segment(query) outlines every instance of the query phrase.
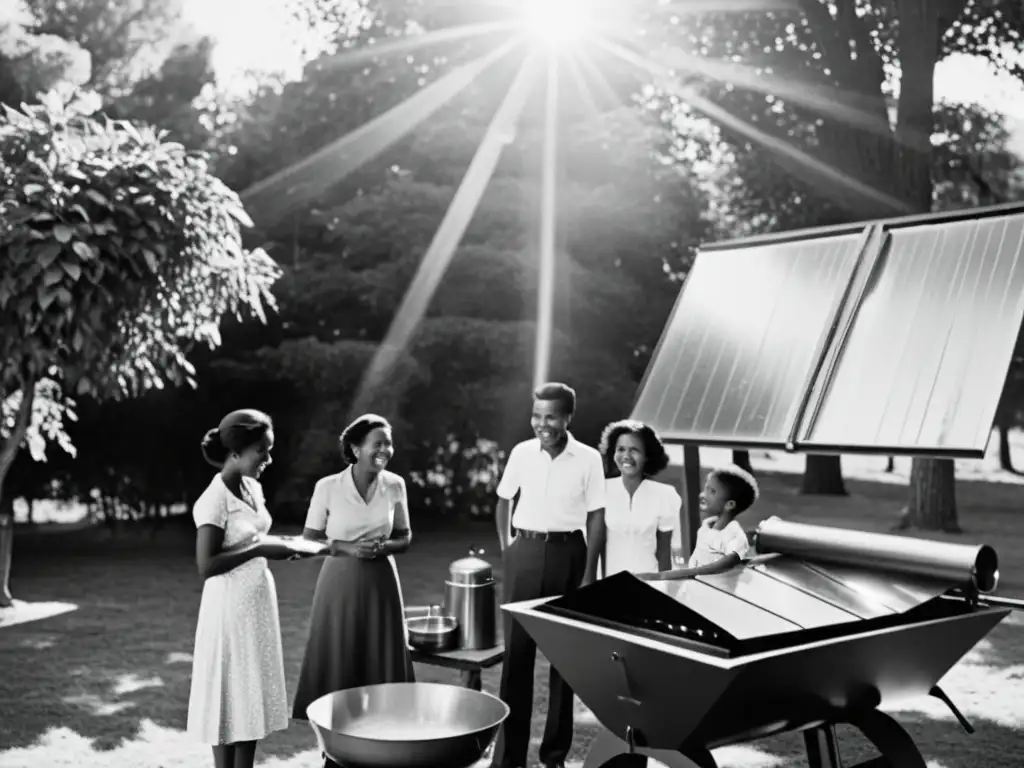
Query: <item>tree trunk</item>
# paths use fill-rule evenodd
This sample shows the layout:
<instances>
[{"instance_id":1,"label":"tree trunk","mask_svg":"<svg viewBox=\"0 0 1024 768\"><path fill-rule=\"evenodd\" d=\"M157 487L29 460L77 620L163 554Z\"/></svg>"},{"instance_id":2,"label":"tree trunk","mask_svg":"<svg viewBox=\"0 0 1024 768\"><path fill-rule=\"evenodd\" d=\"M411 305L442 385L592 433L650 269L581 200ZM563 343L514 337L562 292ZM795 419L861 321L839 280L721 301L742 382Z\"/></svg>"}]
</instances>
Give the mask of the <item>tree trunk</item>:
<instances>
[{"instance_id":1,"label":"tree trunk","mask_svg":"<svg viewBox=\"0 0 1024 768\"><path fill-rule=\"evenodd\" d=\"M0 607L10 607L13 603L13 598L10 588L10 575L13 556L14 514L13 497L5 499L3 491L4 482L30 425L35 393L35 379L31 377L23 383L21 401L13 429L0 448Z\"/></svg>"},{"instance_id":2,"label":"tree trunk","mask_svg":"<svg viewBox=\"0 0 1024 768\"><path fill-rule=\"evenodd\" d=\"M750 458L750 452L746 450L732 450L732 462L737 466L753 474L753 470Z\"/></svg>"},{"instance_id":3,"label":"tree trunk","mask_svg":"<svg viewBox=\"0 0 1024 768\"><path fill-rule=\"evenodd\" d=\"M956 503L954 463L952 459L930 459L914 458L912 464L909 491L909 499L905 522L902 527L914 527L925 530L960 533Z\"/></svg>"},{"instance_id":4,"label":"tree trunk","mask_svg":"<svg viewBox=\"0 0 1024 768\"><path fill-rule=\"evenodd\" d=\"M887 473L893 473L895 468L894 456L888 456L886 466L884 471Z\"/></svg>"},{"instance_id":5,"label":"tree trunk","mask_svg":"<svg viewBox=\"0 0 1024 768\"><path fill-rule=\"evenodd\" d=\"M13 497L4 497L1 482L0 485L0 608L10 607L13 603L13 597L11 593L9 583L13 549L14 520Z\"/></svg>"},{"instance_id":6,"label":"tree trunk","mask_svg":"<svg viewBox=\"0 0 1024 768\"><path fill-rule=\"evenodd\" d=\"M1004 471L1015 473L1015 470L1013 466L1009 440L1009 430L1006 425L997 423L1000 468Z\"/></svg>"},{"instance_id":7,"label":"tree trunk","mask_svg":"<svg viewBox=\"0 0 1024 768\"><path fill-rule=\"evenodd\" d=\"M848 495L842 473L841 464L841 457L837 455L821 455L809 454L806 458L805 469L801 489L801 494L843 496Z\"/></svg>"},{"instance_id":8,"label":"tree trunk","mask_svg":"<svg viewBox=\"0 0 1024 768\"><path fill-rule=\"evenodd\" d=\"M905 200L922 213L932 210L933 196L930 137L934 131L935 75L943 34L965 6L965 0L898 0L901 83L896 134L901 150L900 162L891 168L891 183L902 183ZM912 463L907 512L902 525L929 530L958 532L954 464L950 459L915 459Z\"/></svg>"}]
</instances>

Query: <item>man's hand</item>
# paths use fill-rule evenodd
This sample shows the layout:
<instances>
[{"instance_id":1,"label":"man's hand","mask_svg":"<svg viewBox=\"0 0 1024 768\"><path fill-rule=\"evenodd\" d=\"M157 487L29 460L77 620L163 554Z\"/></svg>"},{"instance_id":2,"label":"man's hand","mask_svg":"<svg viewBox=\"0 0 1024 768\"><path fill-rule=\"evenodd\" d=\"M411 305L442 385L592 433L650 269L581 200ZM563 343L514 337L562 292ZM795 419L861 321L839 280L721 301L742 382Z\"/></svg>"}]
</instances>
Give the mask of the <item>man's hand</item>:
<instances>
[{"instance_id":1,"label":"man's hand","mask_svg":"<svg viewBox=\"0 0 1024 768\"><path fill-rule=\"evenodd\" d=\"M594 583L596 580L596 574L589 571L584 573L580 586L584 587Z\"/></svg>"}]
</instances>

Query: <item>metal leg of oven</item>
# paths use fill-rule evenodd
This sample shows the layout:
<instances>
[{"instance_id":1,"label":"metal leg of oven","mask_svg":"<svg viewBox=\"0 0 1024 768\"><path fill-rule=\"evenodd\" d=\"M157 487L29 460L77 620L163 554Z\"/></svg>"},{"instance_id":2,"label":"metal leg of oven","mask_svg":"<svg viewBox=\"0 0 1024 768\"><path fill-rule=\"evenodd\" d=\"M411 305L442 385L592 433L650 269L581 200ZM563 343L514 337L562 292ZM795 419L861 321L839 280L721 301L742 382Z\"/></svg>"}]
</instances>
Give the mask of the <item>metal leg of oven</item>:
<instances>
[{"instance_id":1,"label":"metal leg of oven","mask_svg":"<svg viewBox=\"0 0 1024 768\"><path fill-rule=\"evenodd\" d=\"M880 757L862 764L859 768L927 768L926 761L907 732L897 721L887 714L876 709L872 709L846 719L849 724L859 729L880 753Z\"/></svg>"},{"instance_id":2,"label":"metal leg of oven","mask_svg":"<svg viewBox=\"0 0 1024 768\"><path fill-rule=\"evenodd\" d=\"M834 726L830 724L805 730L803 733L809 768L840 768L841 765Z\"/></svg>"},{"instance_id":3,"label":"metal leg of oven","mask_svg":"<svg viewBox=\"0 0 1024 768\"><path fill-rule=\"evenodd\" d=\"M879 752L880 756L850 768L927 768L925 760L905 729L890 716L876 709L871 709L844 718L845 722L859 729L865 737ZM834 724L828 724L804 731L804 738L809 768L840 768L842 764L839 753Z\"/></svg>"},{"instance_id":4,"label":"metal leg of oven","mask_svg":"<svg viewBox=\"0 0 1024 768\"><path fill-rule=\"evenodd\" d=\"M591 745L584 762L583 768L641 768L642 762L648 768L706 768L718 768L711 754L705 750L687 750L683 752L676 752L668 750L657 750L635 747L631 754L628 742L618 737L606 729L601 730Z\"/></svg>"}]
</instances>

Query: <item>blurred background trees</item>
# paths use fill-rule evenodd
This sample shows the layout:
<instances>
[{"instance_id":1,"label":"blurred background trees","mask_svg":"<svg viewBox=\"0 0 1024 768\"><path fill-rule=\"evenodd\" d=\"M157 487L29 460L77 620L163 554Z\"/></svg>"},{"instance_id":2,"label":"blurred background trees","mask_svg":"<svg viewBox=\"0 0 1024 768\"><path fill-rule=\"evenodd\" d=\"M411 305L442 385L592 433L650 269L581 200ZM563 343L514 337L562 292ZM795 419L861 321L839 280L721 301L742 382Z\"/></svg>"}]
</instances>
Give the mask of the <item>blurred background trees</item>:
<instances>
[{"instance_id":1,"label":"blurred background trees","mask_svg":"<svg viewBox=\"0 0 1024 768\"><path fill-rule=\"evenodd\" d=\"M198 389L167 389L117 403L78 398L76 422L61 422L78 455L50 450L43 465L21 450L8 479L8 491L26 498L78 499L106 519L162 516L189 503L209 478L198 452L198 439L227 411L241 406L264 408L279 422L274 471L264 478L277 513L300 519L315 479L340 467L336 442L365 367L382 338L489 122L512 71L500 66L388 151L279 221L256 217L248 244L264 246L283 271L273 290L279 309L265 325L227 321L220 349L194 353ZM605 421L628 414L641 376L697 247L703 241L893 213L829 191L829 183L777 157L631 72L611 69L596 111L580 97L566 103L560 197L561 258L551 375L578 385L582 401L574 430L593 443ZM22 0L15 14L0 18L0 102L15 106L42 91L94 91L109 116L156 125L186 147L209 151L216 173L239 192L334 141L481 52L487 41L448 44L410 54L374 56L351 68L337 67L337 53L451 24L486 20L483 8L402 0L291 0L296 20L309 26L304 67L296 80L263 77L242 90L217 81L214 43L188 27L176 0ZM974 25L986 2L942 2L939 15L923 16L924 2L860 2L861 14L821 14L822 0L806 0L803 25L790 19L710 14L694 25L663 30L659 44L713 62L731 62L815 85L846 100L846 113L807 103L771 88L728 87L697 76L700 92L739 118L877 187L896 190L914 208L971 206L1022 198L1024 179L1003 118L977 105L937 102L930 86L937 58L965 52L1007 68L1003 52L1023 27L1020 13L1003 11L999 24ZM539 94L498 169L401 365L374 395L373 406L396 424L396 470L409 474L413 506L443 514L489 514L501 453L526 432L533 357L540 137ZM809 457L804 492L845 492L839 459ZM997 420L1002 435L1020 422L1022 367L1014 363ZM915 511L917 525L945 528L955 524L955 508L931 500ZM894 14L933 43L932 49L894 34ZM842 117L852 108L865 116L860 124ZM945 472L938 464L914 471Z\"/></svg>"}]
</instances>

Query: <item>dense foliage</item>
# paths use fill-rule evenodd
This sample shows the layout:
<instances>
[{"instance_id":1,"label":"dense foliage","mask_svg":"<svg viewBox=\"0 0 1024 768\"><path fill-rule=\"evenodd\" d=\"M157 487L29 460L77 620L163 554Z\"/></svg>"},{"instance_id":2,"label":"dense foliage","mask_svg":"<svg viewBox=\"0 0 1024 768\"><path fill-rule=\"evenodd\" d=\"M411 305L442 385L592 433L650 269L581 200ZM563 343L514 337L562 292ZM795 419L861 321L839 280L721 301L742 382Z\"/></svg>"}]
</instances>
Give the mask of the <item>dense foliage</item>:
<instances>
[{"instance_id":1,"label":"dense foliage","mask_svg":"<svg viewBox=\"0 0 1024 768\"><path fill-rule=\"evenodd\" d=\"M249 223L238 197L210 172L207 161L147 127L94 119L50 94L42 104L19 111L7 107L0 127L0 250L5 254L0 290L0 395L22 392L16 419L5 444L0 465L0 482L29 426L37 383L45 376L54 376L66 392L101 399L134 395L169 384L195 383L187 352L198 342L214 347L219 341L218 326L223 315L253 315L265 321L265 308L276 303L270 289L281 270L262 250L243 249L240 229Z\"/></svg>"}]
</instances>

